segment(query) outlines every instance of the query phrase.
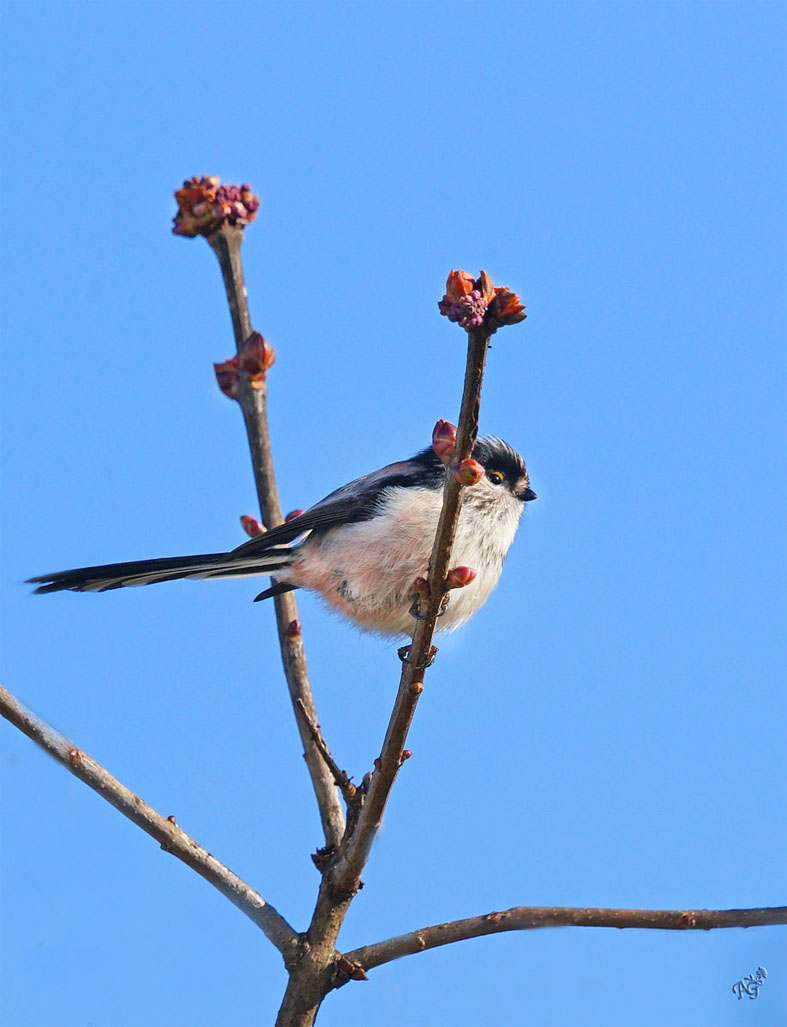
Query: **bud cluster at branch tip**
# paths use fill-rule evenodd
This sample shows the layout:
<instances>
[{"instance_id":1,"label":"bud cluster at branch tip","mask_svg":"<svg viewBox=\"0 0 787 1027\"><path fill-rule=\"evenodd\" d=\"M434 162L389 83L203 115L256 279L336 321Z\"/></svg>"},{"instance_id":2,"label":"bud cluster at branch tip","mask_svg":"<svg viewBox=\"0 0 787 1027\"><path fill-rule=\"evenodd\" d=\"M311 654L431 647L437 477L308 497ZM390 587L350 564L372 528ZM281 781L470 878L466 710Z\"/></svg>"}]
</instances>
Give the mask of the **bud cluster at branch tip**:
<instances>
[{"instance_id":1,"label":"bud cluster at branch tip","mask_svg":"<svg viewBox=\"0 0 787 1027\"><path fill-rule=\"evenodd\" d=\"M476 571L470 567L460 566L449 570L446 579L445 586L446 590L450 590L465 587L470 584L476 577Z\"/></svg>"},{"instance_id":2,"label":"bud cluster at branch tip","mask_svg":"<svg viewBox=\"0 0 787 1027\"><path fill-rule=\"evenodd\" d=\"M240 370L244 371L246 378L252 389L261 390L266 379L267 371L275 362L276 352L259 332L253 331L241 348L239 354L221 363L214 363L214 369L219 387L224 394L232 399L237 399L238 379Z\"/></svg>"},{"instance_id":3,"label":"bud cluster at branch tip","mask_svg":"<svg viewBox=\"0 0 787 1027\"><path fill-rule=\"evenodd\" d=\"M225 224L244 227L256 218L260 204L258 196L252 193L250 185L221 185L218 176L195 176L184 182L182 187L174 192L178 206L178 211L174 218L173 233L187 237L212 235Z\"/></svg>"},{"instance_id":4,"label":"bud cluster at branch tip","mask_svg":"<svg viewBox=\"0 0 787 1027\"><path fill-rule=\"evenodd\" d=\"M516 294L504 287L495 287L491 278L484 270L476 280L468 271L452 270L447 277L445 296L437 303L440 313L467 330L484 326L491 336L500 327L517 323L525 320L524 307Z\"/></svg>"},{"instance_id":5,"label":"bud cluster at branch tip","mask_svg":"<svg viewBox=\"0 0 787 1027\"><path fill-rule=\"evenodd\" d=\"M450 463L456 444L457 430L456 426L449 422L444 420L438 420L433 430L432 441L432 448L446 466Z\"/></svg>"},{"instance_id":6,"label":"bud cluster at branch tip","mask_svg":"<svg viewBox=\"0 0 787 1027\"><path fill-rule=\"evenodd\" d=\"M472 486L478 483L485 474L485 470L482 464L472 458L466 458L457 465L453 472L453 476L462 486Z\"/></svg>"},{"instance_id":7,"label":"bud cluster at branch tip","mask_svg":"<svg viewBox=\"0 0 787 1027\"><path fill-rule=\"evenodd\" d=\"M264 525L254 517L247 515L240 515L240 522L243 529L251 538L257 537L265 533L266 529Z\"/></svg>"}]
</instances>

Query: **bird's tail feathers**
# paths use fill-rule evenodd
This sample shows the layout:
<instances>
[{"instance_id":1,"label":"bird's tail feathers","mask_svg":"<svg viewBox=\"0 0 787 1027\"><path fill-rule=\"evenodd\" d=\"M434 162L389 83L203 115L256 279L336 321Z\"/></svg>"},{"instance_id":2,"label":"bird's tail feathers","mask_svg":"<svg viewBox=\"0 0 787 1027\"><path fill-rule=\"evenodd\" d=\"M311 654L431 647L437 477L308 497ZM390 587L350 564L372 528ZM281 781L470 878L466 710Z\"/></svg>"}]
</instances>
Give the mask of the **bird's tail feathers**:
<instances>
[{"instance_id":1,"label":"bird's tail feathers","mask_svg":"<svg viewBox=\"0 0 787 1027\"><path fill-rule=\"evenodd\" d=\"M64 590L101 592L123 587L147 585L167 581L191 578L196 579L247 577L269 574L287 567L291 563L293 551L287 547L277 547L251 557L239 558L231 553L222 553L139 561L81 568L29 578L29 583L37 584L36 595Z\"/></svg>"}]
</instances>

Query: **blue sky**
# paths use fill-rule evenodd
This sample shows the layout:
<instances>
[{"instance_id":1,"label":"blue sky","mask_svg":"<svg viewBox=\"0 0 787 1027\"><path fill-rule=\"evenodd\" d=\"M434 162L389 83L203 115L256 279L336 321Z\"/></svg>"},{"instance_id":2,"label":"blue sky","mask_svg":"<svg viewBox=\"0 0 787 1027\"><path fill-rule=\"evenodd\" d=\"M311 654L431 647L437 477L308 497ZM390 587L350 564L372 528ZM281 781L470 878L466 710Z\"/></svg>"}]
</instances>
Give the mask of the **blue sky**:
<instances>
[{"instance_id":1,"label":"blue sky","mask_svg":"<svg viewBox=\"0 0 787 1027\"><path fill-rule=\"evenodd\" d=\"M243 247L253 322L279 351L271 377L270 417L284 507L305 507L347 479L427 445L436 418L456 419L463 371L464 339L435 309L449 268L485 269L523 296L529 320L495 337L484 390L481 425L524 453L539 500L530 506L496 594L468 627L444 641L410 734L412 750L341 940L346 949L426 924L520 904L728 908L785 903L785 712L784 689L785 15L780 3L4 4L4 271L2 674L5 685L267 896L299 929L307 924L318 879L308 857L321 836L280 671L272 617L249 582L184 583L98 596L31 597L22 579L55 567L231 548L242 540L237 516L254 512L254 492L239 411L216 390L211 364L233 352L229 321L215 260L204 243L171 237L172 190L193 173L252 183L263 205ZM3 731L3 1022L8 1025L271 1024L285 981L277 953L235 909L6 725ZM326 1027L516 1024L785 1024L787 968L783 929L702 934L560 930L500 935L407 958L327 998L319 1022ZM321 722L339 762L359 778L377 753L399 677L394 644L359 635L305 596L300 609ZM761 964L770 974L757 1001L736 1001L730 987Z\"/></svg>"}]
</instances>

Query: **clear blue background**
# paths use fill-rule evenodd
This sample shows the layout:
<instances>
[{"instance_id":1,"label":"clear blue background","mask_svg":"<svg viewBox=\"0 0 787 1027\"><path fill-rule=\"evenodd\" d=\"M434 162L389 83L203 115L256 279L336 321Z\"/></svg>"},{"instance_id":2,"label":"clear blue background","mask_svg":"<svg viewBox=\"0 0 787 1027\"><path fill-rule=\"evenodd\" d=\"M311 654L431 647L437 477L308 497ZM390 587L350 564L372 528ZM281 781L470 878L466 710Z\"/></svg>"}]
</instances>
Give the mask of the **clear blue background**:
<instances>
[{"instance_id":1,"label":"clear blue background","mask_svg":"<svg viewBox=\"0 0 787 1027\"><path fill-rule=\"evenodd\" d=\"M171 237L172 189L194 172L253 183L263 205L243 248L253 320L278 349L269 409L284 507L306 506L349 478L427 445L434 420L457 415L464 359L463 334L436 313L449 268L482 268L523 295L530 318L493 340L481 423L524 453L540 500L529 508L497 593L467 628L444 642L411 731L412 750L340 942L346 949L431 923L519 904L737 908L785 902L784 506L785 18L781 3L6 4L3 10L5 373L3 377L4 681L24 701L254 885L301 930L308 922L318 880L308 856L322 839L282 679L270 608L253 605L254 583L185 583L100 596L32 597L21 581L30 574L87 563L229 548L243 540L237 518L255 507L240 412L216 390L211 364L234 350L218 268L205 243ZM285 983L278 953L233 907L6 724L3 731L3 1022L10 1025L270 1025ZM696 934L570 929L501 935L410 957L328 997L319 1020L324 1027L510 1024L782 1024L787 1021L785 931L773 928ZM300 609L322 725L341 765L360 778L378 751L399 676L394 644L360 636L304 597ZM760 964L770 973L757 1001L736 1001L730 987Z\"/></svg>"}]
</instances>

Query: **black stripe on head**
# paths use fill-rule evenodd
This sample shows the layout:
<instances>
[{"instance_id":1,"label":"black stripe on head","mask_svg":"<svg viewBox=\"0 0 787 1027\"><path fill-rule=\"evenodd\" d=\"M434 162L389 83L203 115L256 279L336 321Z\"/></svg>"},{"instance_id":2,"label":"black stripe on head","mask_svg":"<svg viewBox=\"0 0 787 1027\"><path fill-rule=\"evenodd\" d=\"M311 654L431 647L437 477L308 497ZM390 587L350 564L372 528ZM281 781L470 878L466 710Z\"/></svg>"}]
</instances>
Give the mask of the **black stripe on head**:
<instances>
[{"instance_id":1,"label":"black stripe on head","mask_svg":"<svg viewBox=\"0 0 787 1027\"><path fill-rule=\"evenodd\" d=\"M523 458L508 444L497 437L486 436L477 439L473 451L473 457L487 470L496 470L502 473L507 484L512 489L521 483L523 479L527 479L527 471ZM417 465L420 471L418 483L436 489L441 488L445 480L445 467L433 449L429 447L412 458L411 464ZM412 480L392 480L389 484L404 485L413 485L417 483Z\"/></svg>"},{"instance_id":2,"label":"black stripe on head","mask_svg":"<svg viewBox=\"0 0 787 1027\"><path fill-rule=\"evenodd\" d=\"M473 452L473 456L487 471L494 470L502 473L509 487L513 488L524 479L527 480L527 472L524 460L516 450L501 439L491 436L486 436L477 439Z\"/></svg>"}]
</instances>

